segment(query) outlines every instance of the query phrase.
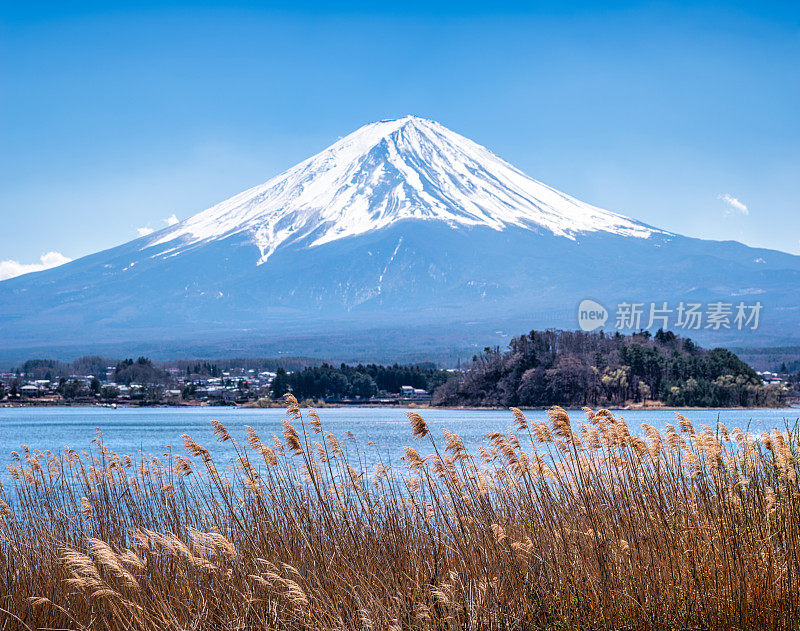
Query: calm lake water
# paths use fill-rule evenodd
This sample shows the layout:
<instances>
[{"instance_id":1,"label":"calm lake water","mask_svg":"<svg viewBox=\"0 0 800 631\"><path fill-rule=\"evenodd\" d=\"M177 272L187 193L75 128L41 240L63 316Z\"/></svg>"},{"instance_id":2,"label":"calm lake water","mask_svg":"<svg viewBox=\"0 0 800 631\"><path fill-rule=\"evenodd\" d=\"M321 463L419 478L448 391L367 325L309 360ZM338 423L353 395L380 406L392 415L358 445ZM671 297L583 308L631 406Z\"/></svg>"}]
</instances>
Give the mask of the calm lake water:
<instances>
[{"instance_id":1,"label":"calm lake water","mask_svg":"<svg viewBox=\"0 0 800 631\"><path fill-rule=\"evenodd\" d=\"M67 446L79 450L88 449L96 428L100 428L105 443L115 452L134 455L141 451L158 455L171 451L184 452L180 434L189 434L199 443L209 448L221 465L234 454L229 443L221 444L215 441L208 421L215 419L221 421L236 439L245 444L245 425L251 425L265 441L281 431L285 412L281 409L251 409L198 407L188 408L0 408L0 457L4 461L0 470L0 481L7 486L9 479L5 465L9 463L11 450L20 451L21 445L60 453ZM405 445L413 445L424 455L427 443L413 440L405 413L407 408L385 408L332 408L319 410L324 428L335 433L341 442L362 451L367 462L375 462L378 458L398 460ZM468 449L487 443L484 437L487 431L512 429L513 421L511 412L498 410L467 410L419 409L436 438L444 428L461 434ZM795 425L800 417L800 408L777 409L719 410L716 409L683 411L698 429L703 424L714 428L720 421L730 429L737 427L755 432ZM676 424L676 412L661 410L620 410L614 412L624 418L632 432L639 431L643 422L663 430L666 423ZM546 419L545 411L525 412L529 419ZM349 430L355 435L357 441L345 441L345 433ZM583 411L573 411L572 419L583 418ZM377 447L368 446L371 440Z\"/></svg>"}]
</instances>

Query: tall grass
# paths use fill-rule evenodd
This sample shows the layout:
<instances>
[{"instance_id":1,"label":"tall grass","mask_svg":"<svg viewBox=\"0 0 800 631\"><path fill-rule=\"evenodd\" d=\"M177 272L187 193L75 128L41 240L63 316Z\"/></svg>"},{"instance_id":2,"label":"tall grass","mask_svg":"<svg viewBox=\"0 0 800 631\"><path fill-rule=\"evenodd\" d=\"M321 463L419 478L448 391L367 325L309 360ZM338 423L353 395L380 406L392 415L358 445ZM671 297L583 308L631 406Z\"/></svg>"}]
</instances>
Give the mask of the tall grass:
<instances>
[{"instance_id":1,"label":"tall grass","mask_svg":"<svg viewBox=\"0 0 800 631\"><path fill-rule=\"evenodd\" d=\"M212 423L216 440L233 443L238 458L225 465L215 462L209 450L185 435L185 453L134 457L111 452L98 436L90 452L44 453L24 447L9 468L15 487L0 493L0 629L392 629L672 628L795 629L800 625L800 512L794 432L749 437L739 429L696 430L686 418L663 434L646 425L641 439L609 411L586 411L586 419L575 423L562 408L551 409L547 421L529 421L513 408L517 432L492 432L477 453L468 453L457 433L434 437L421 415L410 412L411 434L401 464L366 467L366 447L327 432L314 410L302 411L290 397L283 434L267 440L248 427L246 444L237 444L221 424Z\"/></svg>"}]
</instances>

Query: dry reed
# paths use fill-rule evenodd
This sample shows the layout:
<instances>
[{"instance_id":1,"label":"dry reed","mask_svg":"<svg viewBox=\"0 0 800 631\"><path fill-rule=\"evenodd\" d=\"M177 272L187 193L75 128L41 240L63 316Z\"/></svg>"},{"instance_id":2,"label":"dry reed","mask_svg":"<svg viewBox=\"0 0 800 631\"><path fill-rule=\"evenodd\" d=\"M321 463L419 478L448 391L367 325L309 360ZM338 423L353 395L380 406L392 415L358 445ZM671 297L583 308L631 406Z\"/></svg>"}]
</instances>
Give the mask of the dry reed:
<instances>
[{"instance_id":1,"label":"dry reed","mask_svg":"<svg viewBox=\"0 0 800 631\"><path fill-rule=\"evenodd\" d=\"M515 432L491 432L477 454L470 454L457 434L445 431L440 445L420 413L410 412L411 435L420 444L406 448L400 467L382 461L369 470L356 442L339 443L313 410L304 413L290 396L283 432L266 443L248 426L246 444L239 444L219 422L212 422L215 438L233 444L237 459L218 466L208 449L184 435L186 455L126 456L109 451L98 436L91 452L66 451L60 455L23 448L8 467L14 488L0 490L0 629L410 629L655 628L796 629L800 623L800 510L798 499L796 435L790 431L753 438L739 429L697 430L683 417L662 436L656 428L644 425L641 438L610 412L586 410L586 419L577 423L560 407L549 411L549 423L530 420L513 408Z\"/></svg>"}]
</instances>

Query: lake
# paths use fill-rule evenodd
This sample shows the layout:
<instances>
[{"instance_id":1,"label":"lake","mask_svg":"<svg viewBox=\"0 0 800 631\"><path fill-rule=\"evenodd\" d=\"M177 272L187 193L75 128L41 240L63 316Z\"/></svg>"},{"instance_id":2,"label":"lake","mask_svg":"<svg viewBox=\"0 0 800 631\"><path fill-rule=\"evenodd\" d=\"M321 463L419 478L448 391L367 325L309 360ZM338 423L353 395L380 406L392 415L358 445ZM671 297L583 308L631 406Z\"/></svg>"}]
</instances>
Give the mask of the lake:
<instances>
[{"instance_id":1,"label":"lake","mask_svg":"<svg viewBox=\"0 0 800 631\"><path fill-rule=\"evenodd\" d=\"M208 448L221 463L232 457L233 451L229 443L221 444L215 441L208 421L215 419L223 423L235 439L245 444L245 425L251 425L264 441L281 432L285 411L281 409L250 409L223 407L147 408L124 408L51 407L47 408L0 408L0 456L4 461L0 471L0 481L7 486L9 479L5 465L11 462L9 454L24 444L31 448L61 452L68 446L79 451L89 448L97 427L102 431L105 444L118 453L136 454L140 451L160 455L168 449L184 453L181 435L186 433ZM324 429L334 432L341 442L363 450L367 461L374 462L379 456L395 460L400 457L404 446L413 445L423 454L429 443L414 444L404 408L388 407L367 408L350 407L319 409ZM437 440L445 428L461 435L468 450L487 442L484 437L488 431L513 429L513 420L510 411L489 410L419 409ZM698 429L703 424L714 427L721 421L730 429L737 427L754 432L794 426L800 416L800 408L775 409L711 409L682 411ZM663 430L666 423L677 424L675 410L615 410L615 414L622 416L632 432L640 432L642 422ZM543 410L525 412L529 419L547 419ZM345 440L348 429L356 436L356 445ZM571 411L573 421L584 418L583 411ZM372 440L376 448L367 445Z\"/></svg>"}]
</instances>

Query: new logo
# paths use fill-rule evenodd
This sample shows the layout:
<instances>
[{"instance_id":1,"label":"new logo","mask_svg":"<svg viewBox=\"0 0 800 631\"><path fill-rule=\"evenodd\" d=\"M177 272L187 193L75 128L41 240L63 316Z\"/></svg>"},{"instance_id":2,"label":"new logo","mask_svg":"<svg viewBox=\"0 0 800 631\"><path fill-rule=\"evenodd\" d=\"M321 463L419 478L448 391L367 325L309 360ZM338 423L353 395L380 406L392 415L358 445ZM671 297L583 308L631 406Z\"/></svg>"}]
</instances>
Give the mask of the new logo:
<instances>
[{"instance_id":1,"label":"new logo","mask_svg":"<svg viewBox=\"0 0 800 631\"><path fill-rule=\"evenodd\" d=\"M578 308L578 322L580 329L587 332L592 331L600 327L604 326L608 318L608 310L602 304L590 299L584 299L580 304Z\"/></svg>"}]
</instances>

